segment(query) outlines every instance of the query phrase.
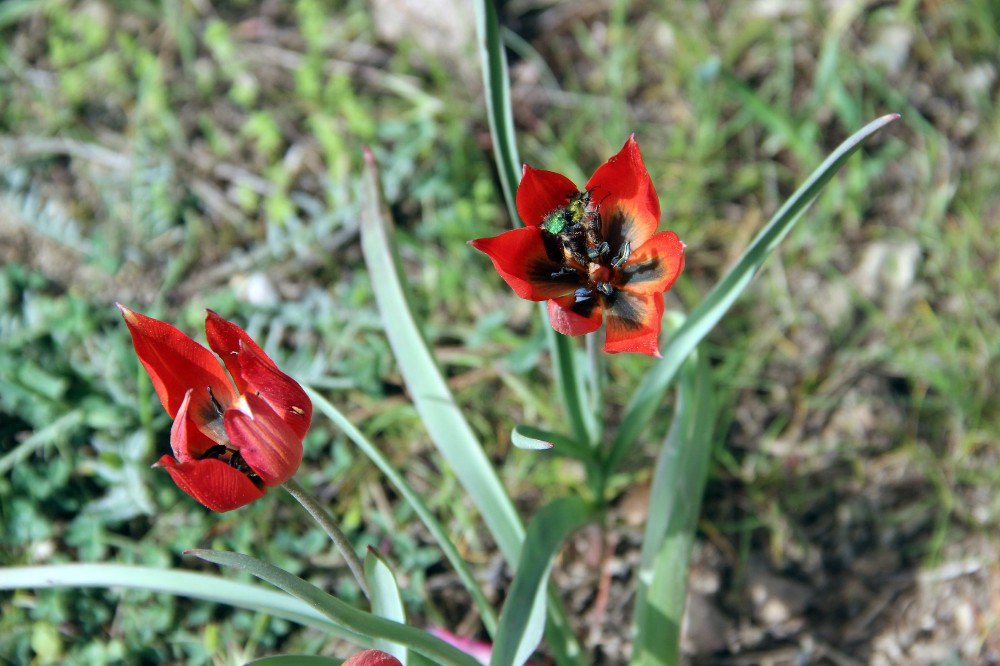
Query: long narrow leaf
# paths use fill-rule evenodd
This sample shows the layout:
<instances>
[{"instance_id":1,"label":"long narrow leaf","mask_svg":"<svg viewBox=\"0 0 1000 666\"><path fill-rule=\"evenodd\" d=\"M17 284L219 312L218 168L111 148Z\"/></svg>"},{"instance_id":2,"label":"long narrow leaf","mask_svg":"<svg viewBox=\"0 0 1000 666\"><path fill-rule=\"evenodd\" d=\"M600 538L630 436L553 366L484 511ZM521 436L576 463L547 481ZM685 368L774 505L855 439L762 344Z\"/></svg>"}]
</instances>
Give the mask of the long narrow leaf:
<instances>
[{"instance_id":1,"label":"long narrow leaf","mask_svg":"<svg viewBox=\"0 0 1000 666\"><path fill-rule=\"evenodd\" d=\"M364 563L365 578L371 593L372 612L379 616L402 624L406 623L405 612L401 595L394 575L388 564L369 546ZM408 652L405 646L376 638L375 647L396 657L406 666L408 662Z\"/></svg>"},{"instance_id":2,"label":"long narrow leaf","mask_svg":"<svg viewBox=\"0 0 1000 666\"><path fill-rule=\"evenodd\" d=\"M316 627L369 647L371 641L359 634L345 629L303 602L285 593L267 589L259 585L233 581L215 576L169 569L117 564L62 564L53 565L0 568L0 589L32 589L70 587L129 588L163 593L225 604L283 618L305 625Z\"/></svg>"},{"instance_id":3,"label":"long narrow leaf","mask_svg":"<svg viewBox=\"0 0 1000 666\"><path fill-rule=\"evenodd\" d=\"M402 374L418 411L435 444L469 494L508 561L517 561L524 530L514 507L476 437L457 405L419 330L406 301L391 240L391 221L383 206L376 168L372 156L367 153L361 228L362 249L387 336Z\"/></svg>"},{"instance_id":4,"label":"long narrow leaf","mask_svg":"<svg viewBox=\"0 0 1000 666\"><path fill-rule=\"evenodd\" d=\"M492 0L474 0L479 50L487 107L487 112L495 158L505 201L512 223L517 224L519 219L515 203L515 195L521 174L521 165L516 143L506 54L502 42L497 13ZM597 424L588 411L589 402L585 393L585 386L579 374L572 339L549 328L548 338L557 383L574 435L578 438L592 444L597 441ZM539 307L542 320L548 324L547 310L543 302Z\"/></svg>"},{"instance_id":5,"label":"long narrow leaf","mask_svg":"<svg viewBox=\"0 0 1000 666\"><path fill-rule=\"evenodd\" d=\"M553 501L539 510L529 524L526 538L513 582L501 614L500 627L491 658L491 666L519 666L527 660L538 646L544 631L544 617L530 615L524 610L544 601L548 577L556 554L567 537L591 518L591 510L581 499L574 497L564 497Z\"/></svg>"},{"instance_id":6,"label":"long narrow leaf","mask_svg":"<svg viewBox=\"0 0 1000 666\"><path fill-rule=\"evenodd\" d=\"M715 411L708 367L704 356L696 355L689 359L681 370L678 397L671 429L657 459L649 503L649 515L643 539L635 612L636 638L633 647L633 663L645 666L673 666L679 660L680 630L685 601L688 565L711 456L712 433L715 423Z\"/></svg>"},{"instance_id":7,"label":"long narrow leaf","mask_svg":"<svg viewBox=\"0 0 1000 666\"><path fill-rule=\"evenodd\" d=\"M517 562L524 537L524 528L512 503L471 428L458 407L417 326L406 300L392 243L392 221L384 207L374 157L367 151L361 229L362 250L368 270L377 277L372 284L390 345L418 412L438 450L450 466L478 509L505 559L511 563ZM551 594L549 609L552 648L564 664L581 651L570 630L558 596Z\"/></svg>"},{"instance_id":8,"label":"long narrow leaf","mask_svg":"<svg viewBox=\"0 0 1000 666\"><path fill-rule=\"evenodd\" d=\"M873 133L899 118L899 114L890 114L874 120L843 142L809 177L775 214L735 264L696 308L669 342L660 361L646 374L629 403L611 446L608 461L608 470L613 471L655 413L681 365L702 339L707 335L744 291L759 268L770 254L792 229L803 213L841 166Z\"/></svg>"},{"instance_id":9,"label":"long narrow leaf","mask_svg":"<svg viewBox=\"0 0 1000 666\"><path fill-rule=\"evenodd\" d=\"M502 43L497 13L491 0L475 0L474 5L476 16L478 41L490 129L495 157L504 197L513 221L518 219L515 203L515 192L520 176L520 164L514 131L507 59Z\"/></svg>"},{"instance_id":10,"label":"long narrow leaf","mask_svg":"<svg viewBox=\"0 0 1000 666\"><path fill-rule=\"evenodd\" d=\"M465 561L461 556L451 539L421 497L376 447L338 410L320 394L310 387L305 388L314 405L329 418L343 431L380 470L410 505L434 538L470 594L481 616L484 625L491 637L496 633L498 619L493 609Z\"/></svg>"},{"instance_id":11,"label":"long narrow leaf","mask_svg":"<svg viewBox=\"0 0 1000 666\"><path fill-rule=\"evenodd\" d=\"M459 666L478 666L478 662L470 656L422 630L359 610L286 571L271 564L243 554L221 551L194 549L186 552L207 561L243 570L272 584L299 599L340 625L354 632L377 639L383 639L404 645L444 664L455 664Z\"/></svg>"}]
</instances>

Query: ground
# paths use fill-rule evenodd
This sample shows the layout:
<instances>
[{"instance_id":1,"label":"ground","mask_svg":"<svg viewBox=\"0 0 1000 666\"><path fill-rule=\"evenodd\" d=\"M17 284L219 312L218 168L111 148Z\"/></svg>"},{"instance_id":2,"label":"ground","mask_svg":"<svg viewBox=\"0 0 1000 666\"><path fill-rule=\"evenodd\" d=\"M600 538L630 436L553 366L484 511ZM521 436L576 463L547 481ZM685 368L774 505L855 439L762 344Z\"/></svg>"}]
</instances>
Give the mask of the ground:
<instances>
[{"instance_id":1,"label":"ground","mask_svg":"<svg viewBox=\"0 0 1000 666\"><path fill-rule=\"evenodd\" d=\"M241 321L293 375L322 389L408 473L498 600L510 578L454 477L442 467L405 394L381 328L357 242L361 146L372 145L379 160L417 315L463 406L524 516L552 496L580 491L582 474L570 461L510 447L511 423L561 426L535 308L516 299L465 241L509 228L489 143L470 11L396 0L324 2L12 2L0 6L0 564L109 560L212 570L180 555L189 546L253 553L358 600L322 536L277 494L233 514L212 515L187 501L151 463L163 449L169 424L135 362L113 301L169 319L197 335L205 306ZM779 205L836 144L871 118L893 111L904 116L849 162L705 344L721 406L692 572L684 647L694 664L991 664L1000 662L1000 569L997 552L1000 415L1000 232L998 72L1000 9L988 1L668 3L527 1L501 3L521 158L581 182L634 131L663 204L663 224L687 242L687 268L667 307L691 310ZM160 596L92 591L3 593L0 658L10 663L234 663L280 651L346 654L342 645L286 622ZM412 620L475 635L482 627L433 542L368 461L327 423L318 421L306 442L305 482L319 489L358 545L377 544L402 573ZM581 530L562 553L553 576L596 663L623 663L652 461L668 425L669 402L612 486L616 499L603 524ZM615 356L605 414L613 423L649 360Z\"/></svg>"}]
</instances>

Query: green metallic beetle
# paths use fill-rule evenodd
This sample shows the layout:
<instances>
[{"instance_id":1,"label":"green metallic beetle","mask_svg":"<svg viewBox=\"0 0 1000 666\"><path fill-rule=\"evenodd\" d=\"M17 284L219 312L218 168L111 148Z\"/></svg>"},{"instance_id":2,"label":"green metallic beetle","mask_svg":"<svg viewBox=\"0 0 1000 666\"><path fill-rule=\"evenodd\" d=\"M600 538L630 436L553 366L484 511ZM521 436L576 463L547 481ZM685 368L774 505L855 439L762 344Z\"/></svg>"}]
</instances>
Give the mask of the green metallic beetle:
<instances>
[{"instance_id":1,"label":"green metallic beetle","mask_svg":"<svg viewBox=\"0 0 1000 666\"><path fill-rule=\"evenodd\" d=\"M571 196L567 204L548 213L543 219L541 225L544 230L554 235L558 235L571 228L591 220L597 213L596 206L592 205L590 192L577 192Z\"/></svg>"}]
</instances>

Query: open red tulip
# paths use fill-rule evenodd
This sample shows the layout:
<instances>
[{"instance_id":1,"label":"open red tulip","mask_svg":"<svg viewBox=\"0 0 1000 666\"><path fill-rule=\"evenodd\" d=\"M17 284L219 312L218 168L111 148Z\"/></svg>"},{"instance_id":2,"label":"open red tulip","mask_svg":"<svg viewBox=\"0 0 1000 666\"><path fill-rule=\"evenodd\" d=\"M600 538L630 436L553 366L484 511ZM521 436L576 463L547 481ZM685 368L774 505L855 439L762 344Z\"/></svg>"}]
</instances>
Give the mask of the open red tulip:
<instances>
[{"instance_id":1,"label":"open red tulip","mask_svg":"<svg viewBox=\"0 0 1000 666\"><path fill-rule=\"evenodd\" d=\"M171 325L133 311L119 304L139 359L149 375L163 406L174 420L170 440L173 456L165 455L154 465L166 469L180 489L213 511L224 512L243 506L263 496L267 487L282 484L294 474L302 460L302 441L309 427L312 411L311 401L297 382L282 372L244 330L209 310L205 325L211 351ZM223 359L224 368L212 351Z\"/></svg>"},{"instance_id":2,"label":"open red tulip","mask_svg":"<svg viewBox=\"0 0 1000 666\"><path fill-rule=\"evenodd\" d=\"M516 198L518 212L526 226L493 237L473 240L469 243L489 256L499 274L520 297L536 301L547 300L550 320L554 329L566 335L579 335L597 330L603 322L606 326L604 352L636 352L659 356L658 341L664 304L663 293L670 289L684 267L684 245L673 231L657 232L661 208L652 182L644 165L637 142L632 135L618 154L599 167L580 192L574 183L561 174L525 167Z\"/></svg>"}]
</instances>

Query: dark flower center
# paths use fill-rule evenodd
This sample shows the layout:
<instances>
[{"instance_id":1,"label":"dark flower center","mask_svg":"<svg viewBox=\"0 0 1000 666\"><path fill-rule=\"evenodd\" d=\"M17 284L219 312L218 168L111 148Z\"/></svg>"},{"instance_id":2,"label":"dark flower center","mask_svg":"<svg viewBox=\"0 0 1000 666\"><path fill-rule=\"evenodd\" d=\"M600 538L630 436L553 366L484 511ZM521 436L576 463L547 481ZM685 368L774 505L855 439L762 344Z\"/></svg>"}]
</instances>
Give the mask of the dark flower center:
<instances>
[{"instance_id":1,"label":"dark flower center","mask_svg":"<svg viewBox=\"0 0 1000 666\"><path fill-rule=\"evenodd\" d=\"M210 447L201 457L201 459L207 459L211 458L218 459L226 463L231 467L241 472L259 488L263 487L263 481L249 466L243 458L239 451L220 444Z\"/></svg>"},{"instance_id":2,"label":"dark flower center","mask_svg":"<svg viewBox=\"0 0 1000 666\"><path fill-rule=\"evenodd\" d=\"M621 224L615 225L608 229L610 237L605 237L598 203L594 201L591 191L573 193L566 205L552 211L545 216L541 224L546 251L549 258L560 267L548 277L552 280L583 285L575 294L578 301L593 297L597 293L609 298L614 292L617 273L627 261L631 250L629 242L622 242L615 230L621 231Z\"/></svg>"}]
</instances>

